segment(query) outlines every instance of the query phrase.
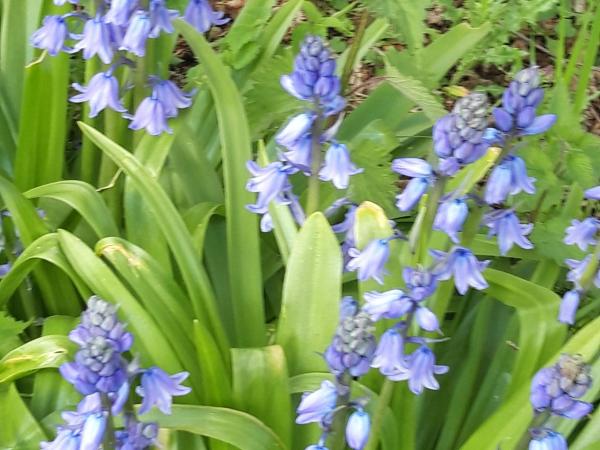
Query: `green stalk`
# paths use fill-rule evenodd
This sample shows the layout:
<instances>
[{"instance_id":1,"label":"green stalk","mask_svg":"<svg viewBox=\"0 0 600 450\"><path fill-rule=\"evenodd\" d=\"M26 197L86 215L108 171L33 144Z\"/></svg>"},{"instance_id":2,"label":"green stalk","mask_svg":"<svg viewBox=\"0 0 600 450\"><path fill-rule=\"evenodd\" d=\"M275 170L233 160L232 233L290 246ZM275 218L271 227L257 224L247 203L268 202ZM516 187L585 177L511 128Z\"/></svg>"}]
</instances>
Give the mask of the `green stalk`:
<instances>
[{"instance_id":1,"label":"green stalk","mask_svg":"<svg viewBox=\"0 0 600 450\"><path fill-rule=\"evenodd\" d=\"M528 448L531 437L529 431L530 429L535 428L542 427L550 416L548 412L543 412L543 413L535 415L527 429L523 434L516 447L515 446L515 450L525 450Z\"/></svg>"},{"instance_id":2,"label":"green stalk","mask_svg":"<svg viewBox=\"0 0 600 450\"><path fill-rule=\"evenodd\" d=\"M437 181L428 196L425 214L419 230L419 235L416 244L416 249L414 257L416 263L422 263L426 260L428 245L432 230L433 223L437 212L440 200L444 192L445 186L447 181L447 177L442 176Z\"/></svg>"},{"instance_id":3,"label":"green stalk","mask_svg":"<svg viewBox=\"0 0 600 450\"><path fill-rule=\"evenodd\" d=\"M600 46L600 6L596 6L594 20L592 24L590 38L587 44L583 62L580 72L574 103L574 110L576 114L581 113L585 107L587 102L587 90L589 81L592 73L592 69Z\"/></svg>"},{"instance_id":4,"label":"green stalk","mask_svg":"<svg viewBox=\"0 0 600 450\"><path fill-rule=\"evenodd\" d=\"M355 60L358 53L367 27L369 16L368 10L365 8L362 12L359 21L352 44L351 46L343 69L341 78L342 92L346 90L356 62Z\"/></svg>"},{"instance_id":5,"label":"green stalk","mask_svg":"<svg viewBox=\"0 0 600 450\"><path fill-rule=\"evenodd\" d=\"M391 400L396 382L390 380L389 378L386 378L380 391L377 406L373 414L373 420L368 443L364 450L376 450L379 443L380 434L383 423L384 414Z\"/></svg>"},{"instance_id":6,"label":"green stalk","mask_svg":"<svg viewBox=\"0 0 600 450\"><path fill-rule=\"evenodd\" d=\"M346 448L345 433L343 432L348 414L348 408L347 406L350 400L351 388L351 378L348 373L344 373L341 379L336 382L347 387L347 393L339 397L336 403L336 407L339 408L335 416L332 428L335 432L332 436L329 446L332 450L343 450Z\"/></svg>"},{"instance_id":7,"label":"green stalk","mask_svg":"<svg viewBox=\"0 0 600 450\"><path fill-rule=\"evenodd\" d=\"M317 115L312 127L311 133L311 174L308 183L308 189L306 209L307 217L319 209L320 184L319 173L322 162L322 146L320 140L321 135L323 132L324 122L319 106L315 104Z\"/></svg>"},{"instance_id":8,"label":"green stalk","mask_svg":"<svg viewBox=\"0 0 600 450\"><path fill-rule=\"evenodd\" d=\"M115 450L115 429L114 424L113 417L111 413L111 403L107 395L108 394L101 394L101 398L103 409L108 413L107 419L107 423L106 428L104 434L103 442L102 446L103 450Z\"/></svg>"}]
</instances>

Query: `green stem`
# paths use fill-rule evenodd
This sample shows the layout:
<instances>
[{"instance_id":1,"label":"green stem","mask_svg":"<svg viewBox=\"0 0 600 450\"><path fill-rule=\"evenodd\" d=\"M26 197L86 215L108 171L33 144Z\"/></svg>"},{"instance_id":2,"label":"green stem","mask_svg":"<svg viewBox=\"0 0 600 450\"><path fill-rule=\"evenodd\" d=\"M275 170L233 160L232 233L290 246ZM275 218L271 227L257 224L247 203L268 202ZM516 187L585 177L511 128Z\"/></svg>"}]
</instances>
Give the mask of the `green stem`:
<instances>
[{"instance_id":1,"label":"green stem","mask_svg":"<svg viewBox=\"0 0 600 450\"><path fill-rule=\"evenodd\" d=\"M101 398L103 409L108 413L107 419L107 423L102 446L103 450L111 450L115 449L115 429L113 419L111 412L111 403L107 395L108 394L101 394Z\"/></svg>"},{"instance_id":2,"label":"green stem","mask_svg":"<svg viewBox=\"0 0 600 450\"><path fill-rule=\"evenodd\" d=\"M341 409L336 413L334 421L332 425L332 430L335 432L331 434L329 446L330 450L343 450L346 448L345 433L343 432L348 414L348 404L350 400L351 390L351 378L348 373L344 373L340 379L338 379L337 383L347 387L347 392L343 395L339 395L335 406Z\"/></svg>"},{"instance_id":3,"label":"green stem","mask_svg":"<svg viewBox=\"0 0 600 450\"><path fill-rule=\"evenodd\" d=\"M352 44L349 51L342 73L341 79L342 91L345 91L351 77L359 50L367 27L369 16L368 10L365 8L362 12L359 21Z\"/></svg>"},{"instance_id":4,"label":"green stem","mask_svg":"<svg viewBox=\"0 0 600 450\"><path fill-rule=\"evenodd\" d=\"M373 414L373 418L371 430L368 443L364 450L376 450L379 443L380 433L382 428L384 415L390 401L392 397L395 385L395 382L391 381L390 379L386 378L379 393L379 397L376 408Z\"/></svg>"},{"instance_id":5,"label":"green stem","mask_svg":"<svg viewBox=\"0 0 600 450\"><path fill-rule=\"evenodd\" d=\"M528 448L531 438L529 430L535 428L542 427L549 417L549 413L545 412L540 414L536 414L533 418L530 424L527 429L523 434L516 447L515 446L515 450L525 450Z\"/></svg>"},{"instance_id":6,"label":"green stem","mask_svg":"<svg viewBox=\"0 0 600 450\"><path fill-rule=\"evenodd\" d=\"M577 115L586 107L587 101L587 90L592 71L593 66L600 47L600 6L596 6L594 20L591 29L590 38L587 44L582 66L580 70L578 83L574 103L574 110Z\"/></svg>"},{"instance_id":7,"label":"green stem","mask_svg":"<svg viewBox=\"0 0 600 450\"><path fill-rule=\"evenodd\" d=\"M317 112L317 114L311 130L311 174L308 183L308 189L306 209L307 216L318 210L319 206L320 184L319 173L322 162L322 151L320 139L323 129L324 124L322 115L318 105L315 105Z\"/></svg>"},{"instance_id":8,"label":"green stem","mask_svg":"<svg viewBox=\"0 0 600 450\"><path fill-rule=\"evenodd\" d=\"M423 263L426 258L426 254L432 230L433 223L438 209L440 200L444 192L445 186L448 178L442 176L437 181L428 196L425 215L419 229L419 234L417 238L415 256L415 263Z\"/></svg>"}]
</instances>

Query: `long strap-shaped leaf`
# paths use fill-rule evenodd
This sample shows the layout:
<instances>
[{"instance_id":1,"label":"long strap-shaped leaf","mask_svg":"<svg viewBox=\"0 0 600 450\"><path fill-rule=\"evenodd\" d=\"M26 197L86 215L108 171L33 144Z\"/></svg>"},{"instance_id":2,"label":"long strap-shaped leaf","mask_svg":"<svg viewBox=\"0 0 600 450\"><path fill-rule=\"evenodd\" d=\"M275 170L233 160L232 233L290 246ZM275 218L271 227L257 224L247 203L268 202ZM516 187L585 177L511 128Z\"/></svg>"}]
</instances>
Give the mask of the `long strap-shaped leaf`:
<instances>
[{"instance_id":1,"label":"long strap-shaped leaf","mask_svg":"<svg viewBox=\"0 0 600 450\"><path fill-rule=\"evenodd\" d=\"M226 203L228 263L229 269L230 288L234 309L234 322L236 330L236 345L241 346L259 346L265 343L264 310L262 293L259 246L258 225L256 218L245 209L246 205L252 202L252 195L246 191L245 186L248 175L244 164L252 157L250 135L241 96L227 69L219 59L203 36L190 25L180 20L176 22L177 29L183 34L197 57L202 62L215 103L217 114L222 153Z\"/></svg>"},{"instance_id":2,"label":"long strap-shaped leaf","mask_svg":"<svg viewBox=\"0 0 600 450\"><path fill-rule=\"evenodd\" d=\"M233 445L242 450L286 450L287 448L274 432L253 416L242 412L226 408L202 406L173 405L171 415L164 415L154 410L143 416L144 421L157 421L160 427L189 432L216 439Z\"/></svg>"},{"instance_id":3,"label":"long strap-shaped leaf","mask_svg":"<svg viewBox=\"0 0 600 450\"><path fill-rule=\"evenodd\" d=\"M199 261L199 257L195 254L190 236L183 220L165 192L142 164L131 154L98 131L80 121L79 125L86 136L109 156L128 176L154 213L156 220L168 242L178 263L197 318L206 326L210 328L223 351L228 351L227 341L217 311L214 295L207 275Z\"/></svg>"}]
</instances>

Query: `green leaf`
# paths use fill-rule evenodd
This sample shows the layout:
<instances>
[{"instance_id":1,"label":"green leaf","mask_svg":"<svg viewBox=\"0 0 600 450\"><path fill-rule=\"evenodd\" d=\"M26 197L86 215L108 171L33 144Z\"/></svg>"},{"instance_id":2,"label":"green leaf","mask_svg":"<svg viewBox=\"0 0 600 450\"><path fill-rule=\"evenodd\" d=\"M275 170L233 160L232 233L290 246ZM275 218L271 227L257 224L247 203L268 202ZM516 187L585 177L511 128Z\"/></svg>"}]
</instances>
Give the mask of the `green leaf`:
<instances>
[{"instance_id":1,"label":"green leaf","mask_svg":"<svg viewBox=\"0 0 600 450\"><path fill-rule=\"evenodd\" d=\"M242 450L284 450L288 449L274 432L257 419L248 414L230 409L217 407L201 406L173 405L171 415L165 415L154 410L140 417L145 421L157 421L162 428L185 431L216 439L233 445Z\"/></svg>"},{"instance_id":2,"label":"green leaf","mask_svg":"<svg viewBox=\"0 0 600 450\"><path fill-rule=\"evenodd\" d=\"M396 89L420 108L429 119L434 122L448 113L426 86L418 79L402 73L385 58L386 66L386 80Z\"/></svg>"},{"instance_id":3,"label":"green leaf","mask_svg":"<svg viewBox=\"0 0 600 450\"><path fill-rule=\"evenodd\" d=\"M231 297L233 302L237 344L247 346L262 345L265 341L264 312L260 263L258 225L257 217L246 210L246 205L252 203L254 197L245 188L248 175L244 164L252 158L248 125L240 94L228 71L211 48L205 38L186 22L178 20L175 25L188 42L196 56L202 61L214 100L219 124L219 133L222 152L225 191L228 261Z\"/></svg>"},{"instance_id":4,"label":"green leaf","mask_svg":"<svg viewBox=\"0 0 600 450\"><path fill-rule=\"evenodd\" d=\"M0 360L0 384L4 383L8 383L44 368L55 368L73 357L77 346L69 340L67 336L53 335L38 338L28 342L10 352Z\"/></svg>"},{"instance_id":5,"label":"green leaf","mask_svg":"<svg viewBox=\"0 0 600 450\"><path fill-rule=\"evenodd\" d=\"M323 369L323 361L317 352L323 352L329 343L336 327L341 293L341 285L342 259L338 243L332 230L323 214L315 213L306 220L296 239L288 263L284 281L282 305L277 331L276 342L284 348L290 373L295 374Z\"/></svg>"},{"instance_id":6,"label":"green leaf","mask_svg":"<svg viewBox=\"0 0 600 450\"><path fill-rule=\"evenodd\" d=\"M265 25L271 14L272 8L274 4L274 0L249 0L245 4L226 36L221 42L227 49L224 56L226 61L235 68L238 69L245 67L256 58L260 50L260 37Z\"/></svg>"},{"instance_id":7,"label":"green leaf","mask_svg":"<svg viewBox=\"0 0 600 450\"><path fill-rule=\"evenodd\" d=\"M0 417L4 418L0 429L0 448L7 449L31 450L39 448L40 442L46 440L46 436L40 426L31 414L13 383L8 385L0 385Z\"/></svg>"},{"instance_id":8,"label":"green leaf","mask_svg":"<svg viewBox=\"0 0 600 450\"><path fill-rule=\"evenodd\" d=\"M207 276L196 255L193 250L193 245L182 218L158 183L144 167L129 153L96 130L80 122L80 126L85 135L108 155L128 175L138 191L152 209L159 225L178 263L197 318L202 321L215 333L215 337L223 349L227 348L226 339L217 313L214 295Z\"/></svg>"},{"instance_id":9,"label":"green leaf","mask_svg":"<svg viewBox=\"0 0 600 450\"><path fill-rule=\"evenodd\" d=\"M23 332L28 325L28 323L22 322L17 320L12 317L5 311L0 311L0 342L3 342L17 336Z\"/></svg>"},{"instance_id":10,"label":"green leaf","mask_svg":"<svg viewBox=\"0 0 600 450\"><path fill-rule=\"evenodd\" d=\"M67 180L48 184L34 188L24 193L24 196L31 199L40 197L51 198L62 202L68 205L78 212L90 225L99 237L114 236L119 234L118 229L107 206L99 193L89 184L75 180Z\"/></svg>"},{"instance_id":11,"label":"green leaf","mask_svg":"<svg viewBox=\"0 0 600 450\"><path fill-rule=\"evenodd\" d=\"M255 349L232 349L232 362L234 397L237 408L255 416L277 433L286 446L291 447L292 426L293 420L291 413L292 409L289 394L288 377L285 356L281 347L277 346L271 346Z\"/></svg>"}]
</instances>

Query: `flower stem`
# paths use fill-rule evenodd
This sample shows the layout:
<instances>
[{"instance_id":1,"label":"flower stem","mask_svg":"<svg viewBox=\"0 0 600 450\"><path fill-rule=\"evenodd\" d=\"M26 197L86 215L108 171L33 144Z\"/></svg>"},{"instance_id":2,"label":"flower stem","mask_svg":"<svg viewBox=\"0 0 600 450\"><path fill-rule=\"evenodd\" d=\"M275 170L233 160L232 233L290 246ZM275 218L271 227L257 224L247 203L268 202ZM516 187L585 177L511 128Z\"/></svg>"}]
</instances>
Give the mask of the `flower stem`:
<instances>
[{"instance_id":1,"label":"flower stem","mask_svg":"<svg viewBox=\"0 0 600 450\"><path fill-rule=\"evenodd\" d=\"M342 91L345 91L353 71L355 60L357 56L367 27L369 16L368 10L365 8L361 13L358 25L355 32L354 38L347 57L343 70L341 78Z\"/></svg>"},{"instance_id":2,"label":"flower stem","mask_svg":"<svg viewBox=\"0 0 600 450\"><path fill-rule=\"evenodd\" d=\"M549 417L549 412L543 412L534 416L529 425L526 431L524 432L514 450L525 450L528 448L531 438L530 433L530 429L537 428L543 426Z\"/></svg>"},{"instance_id":3,"label":"flower stem","mask_svg":"<svg viewBox=\"0 0 600 450\"><path fill-rule=\"evenodd\" d=\"M111 412L111 404L110 400L106 394L101 394L101 400L103 408L107 413L107 422L102 445L103 450L113 450L115 447L115 429L113 419Z\"/></svg>"},{"instance_id":4,"label":"flower stem","mask_svg":"<svg viewBox=\"0 0 600 450\"><path fill-rule=\"evenodd\" d=\"M329 446L330 450L344 450L346 447L344 428L348 414L348 404L350 400L352 379L348 373L344 373L336 382L344 388L345 388L345 392L341 395L339 395L336 403L336 407L341 409L336 413L331 429L336 432L331 434L331 440Z\"/></svg>"},{"instance_id":5,"label":"flower stem","mask_svg":"<svg viewBox=\"0 0 600 450\"><path fill-rule=\"evenodd\" d=\"M419 235L416 242L415 261L422 264L426 258L426 254L434 220L437 212L440 200L444 192L445 186L448 178L443 176L438 179L428 197L425 214L419 230Z\"/></svg>"},{"instance_id":6,"label":"flower stem","mask_svg":"<svg viewBox=\"0 0 600 450\"><path fill-rule=\"evenodd\" d=\"M364 450L376 450L378 445L385 412L392 397L394 389L395 383L386 377L379 394L379 397L376 408L373 414L373 418L369 440Z\"/></svg>"},{"instance_id":7,"label":"flower stem","mask_svg":"<svg viewBox=\"0 0 600 450\"><path fill-rule=\"evenodd\" d=\"M311 131L311 174L308 183L308 189L306 209L307 216L311 214L319 209L319 194L320 186L319 173L322 162L322 146L320 140L323 129L323 119L319 106L315 105L317 112Z\"/></svg>"}]
</instances>

